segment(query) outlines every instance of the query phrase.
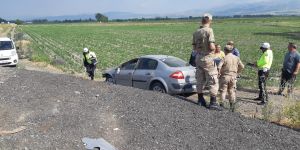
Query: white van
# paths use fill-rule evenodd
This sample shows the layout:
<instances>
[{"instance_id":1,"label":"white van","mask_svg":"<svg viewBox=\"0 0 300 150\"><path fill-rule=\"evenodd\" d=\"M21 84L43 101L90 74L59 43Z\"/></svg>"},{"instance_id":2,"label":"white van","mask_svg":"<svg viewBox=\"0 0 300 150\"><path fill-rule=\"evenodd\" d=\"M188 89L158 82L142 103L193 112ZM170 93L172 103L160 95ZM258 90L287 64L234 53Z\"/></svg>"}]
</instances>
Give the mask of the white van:
<instances>
[{"instance_id":1,"label":"white van","mask_svg":"<svg viewBox=\"0 0 300 150\"><path fill-rule=\"evenodd\" d=\"M1 38L0 36L0 66L16 66L18 62L18 57L15 45L13 41L9 38Z\"/></svg>"}]
</instances>

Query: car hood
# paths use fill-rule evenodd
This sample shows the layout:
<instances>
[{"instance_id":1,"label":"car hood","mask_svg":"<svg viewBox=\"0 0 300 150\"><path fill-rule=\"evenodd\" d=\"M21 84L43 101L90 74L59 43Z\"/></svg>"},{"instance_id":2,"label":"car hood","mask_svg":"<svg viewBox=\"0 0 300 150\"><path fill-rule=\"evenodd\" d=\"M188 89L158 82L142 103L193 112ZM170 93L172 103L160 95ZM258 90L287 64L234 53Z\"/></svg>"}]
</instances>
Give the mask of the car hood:
<instances>
[{"instance_id":1,"label":"car hood","mask_svg":"<svg viewBox=\"0 0 300 150\"><path fill-rule=\"evenodd\" d=\"M10 57L15 50L13 49L11 50L0 50L0 58L5 57Z\"/></svg>"},{"instance_id":2,"label":"car hood","mask_svg":"<svg viewBox=\"0 0 300 150\"><path fill-rule=\"evenodd\" d=\"M111 67L113 68L109 68L105 70L103 74L113 74L117 68L118 67Z\"/></svg>"}]
</instances>

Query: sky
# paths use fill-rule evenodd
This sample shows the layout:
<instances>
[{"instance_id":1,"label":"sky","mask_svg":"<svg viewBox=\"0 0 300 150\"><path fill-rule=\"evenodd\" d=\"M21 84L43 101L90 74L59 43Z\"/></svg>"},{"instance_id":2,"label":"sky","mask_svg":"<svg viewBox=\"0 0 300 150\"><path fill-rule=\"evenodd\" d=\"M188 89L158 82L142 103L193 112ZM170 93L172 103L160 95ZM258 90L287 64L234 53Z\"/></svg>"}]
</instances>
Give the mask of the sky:
<instances>
[{"instance_id":1,"label":"sky","mask_svg":"<svg viewBox=\"0 0 300 150\"><path fill-rule=\"evenodd\" d=\"M224 7L239 3L269 2L280 1L278 0L0 0L0 17L6 19L15 19L27 17L59 16L66 15L93 14L97 12L103 13L110 12L127 12L145 14L165 14L177 12L182 12L195 9L201 9L205 10L224 6Z\"/></svg>"}]
</instances>

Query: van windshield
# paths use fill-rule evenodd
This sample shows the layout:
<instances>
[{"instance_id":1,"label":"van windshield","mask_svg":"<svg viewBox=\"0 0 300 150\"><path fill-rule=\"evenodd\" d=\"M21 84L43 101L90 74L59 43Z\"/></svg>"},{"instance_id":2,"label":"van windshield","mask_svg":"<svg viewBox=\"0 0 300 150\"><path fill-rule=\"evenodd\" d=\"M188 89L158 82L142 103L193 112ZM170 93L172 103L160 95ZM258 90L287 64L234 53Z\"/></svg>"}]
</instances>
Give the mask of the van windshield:
<instances>
[{"instance_id":1,"label":"van windshield","mask_svg":"<svg viewBox=\"0 0 300 150\"><path fill-rule=\"evenodd\" d=\"M10 50L14 48L14 47L11 41L0 41L0 50Z\"/></svg>"}]
</instances>

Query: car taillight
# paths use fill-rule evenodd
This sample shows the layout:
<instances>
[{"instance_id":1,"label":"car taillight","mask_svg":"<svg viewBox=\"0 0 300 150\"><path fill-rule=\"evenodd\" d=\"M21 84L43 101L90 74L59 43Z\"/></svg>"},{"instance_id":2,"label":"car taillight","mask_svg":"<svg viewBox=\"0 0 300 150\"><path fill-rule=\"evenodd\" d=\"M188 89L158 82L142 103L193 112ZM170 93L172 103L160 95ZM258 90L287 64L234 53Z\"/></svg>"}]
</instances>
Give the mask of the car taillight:
<instances>
[{"instance_id":1,"label":"car taillight","mask_svg":"<svg viewBox=\"0 0 300 150\"><path fill-rule=\"evenodd\" d=\"M168 77L172 78L177 79L184 79L184 76L182 72L181 71L177 71L173 73Z\"/></svg>"}]
</instances>

